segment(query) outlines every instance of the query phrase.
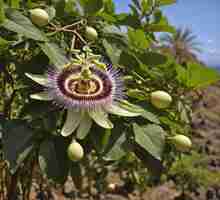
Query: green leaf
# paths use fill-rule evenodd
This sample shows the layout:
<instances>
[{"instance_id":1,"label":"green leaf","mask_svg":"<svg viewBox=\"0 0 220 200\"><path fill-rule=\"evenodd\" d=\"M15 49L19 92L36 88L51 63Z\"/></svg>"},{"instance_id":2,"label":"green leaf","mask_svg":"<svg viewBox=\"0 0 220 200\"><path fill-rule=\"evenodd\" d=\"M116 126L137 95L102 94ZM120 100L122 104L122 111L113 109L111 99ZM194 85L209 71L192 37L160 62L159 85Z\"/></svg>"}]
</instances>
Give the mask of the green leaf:
<instances>
[{"instance_id":1,"label":"green leaf","mask_svg":"<svg viewBox=\"0 0 220 200\"><path fill-rule=\"evenodd\" d=\"M3 123L3 127L2 131L3 135L2 141L3 145L3 150L5 158L9 163L10 167L10 171L12 174L15 173L18 168L23 162L27 157L32 150L34 146L33 135L34 137L34 131L29 127L27 122L20 120L10 120L12 121L7 121Z\"/></svg>"},{"instance_id":2,"label":"green leaf","mask_svg":"<svg viewBox=\"0 0 220 200\"><path fill-rule=\"evenodd\" d=\"M128 44L128 39L127 34L123 32L117 27L112 25L108 25L107 27L106 25L102 31L103 31L103 36L110 44L115 43L116 46L121 48L124 47L122 48L127 48Z\"/></svg>"},{"instance_id":3,"label":"green leaf","mask_svg":"<svg viewBox=\"0 0 220 200\"><path fill-rule=\"evenodd\" d=\"M164 169L164 168L161 161L152 156L151 154L139 145L134 143L133 148L136 155L144 164L153 175L153 179L154 177L155 181L157 181L159 180L162 173Z\"/></svg>"},{"instance_id":4,"label":"green leaf","mask_svg":"<svg viewBox=\"0 0 220 200\"><path fill-rule=\"evenodd\" d=\"M79 125L79 127L78 127L76 135L78 139L84 139L86 137L90 130L92 125L92 120L90 116L89 117L88 113L84 113Z\"/></svg>"},{"instance_id":5,"label":"green leaf","mask_svg":"<svg viewBox=\"0 0 220 200\"><path fill-rule=\"evenodd\" d=\"M113 114L126 117L134 117L139 116L143 113L133 112L132 112L121 107L120 108L120 104L118 105L111 105L107 107L106 106L106 111L112 114Z\"/></svg>"},{"instance_id":6,"label":"green leaf","mask_svg":"<svg viewBox=\"0 0 220 200\"><path fill-rule=\"evenodd\" d=\"M145 100L146 98L146 94L142 91L138 89L129 89L127 93L128 96L139 100Z\"/></svg>"},{"instance_id":7,"label":"green leaf","mask_svg":"<svg viewBox=\"0 0 220 200\"><path fill-rule=\"evenodd\" d=\"M36 74L26 73L25 74L26 76L34 81L39 84L43 86L47 86L48 84L48 78L47 80L46 76Z\"/></svg>"},{"instance_id":8,"label":"green leaf","mask_svg":"<svg viewBox=\"0 0 220 200\"><path fill-rule=\"evenodd\" d=\"M57 16L62 17L64 15L65 1L66 0L52 0L52 3L56 9Z\"/></svg>"},{"instance_id":9,"label":"green leaf","mask_svg":"<svg viewBox=\"0 0 220 200\"><path fill-rule=\"evenodd\" d=\"M121 25L129 26L135 29L139 29L141 27L141 23L139 18L138 17L138 16L133 15L125 13L120 13L122 14L116 15L118 24Z\"/></svg>"},{"instance_id":10,"label":"green leaf","mask_svg":"<svg viewBox=\"0 0 220 200\"><path fill-rule=\"evenodd\" d=\"M160 126L152 124L147 125L143 126L140 126L135 123L133 125L133 129L135 136L135 140L137 144L138 144L144 149L148 152L156 159L161 160L161 157L164 149L165 141L165 133L163 129Z\"/></svg>"},{"instance_id":11,"label":"green leaf","mask_svg":"<svg viewBox=\"0 0 220 200\"><path fill-rule=\"evenodd\" d=\"M46 41L47 39L46 35L42 32L35 26L34 26L28 18L23 15L18 11L14 9L10 9L10 8L6 10L6 15L8 19L5 19L3 23L0 25L9 30L25 36L25 37L30 38L34 40L41 41Z\"/></svg>"},{"instance_id":12,"label":"green leaf","mask_svg":"<svg viewBox=\"0 0 220 200\"><path fill-rule=\"evenodd\" d=\"M203 87L211 84L220 80L220 75L218 70L204 66L200 64L196 63L189 63L187 66L187 86L190 87L194 88Z\"/></svg>"},{"instance_id":13,"label":"green leaf","mask_svg":"<svg viewBox=\"0 0 220 200\"><path fill-rule=\"evenodd\" d=\"M125 100L123 100L119 102L119 106L122 108L127 110L131 112L138 113L142 113L143 111L143 109L139 106L133 104Z\"/></svg>"},{"instance_id":14,"label":"green leaf","mask_svg":"<svg viewBox=\"0 0 220 200\"><path fill-rule=\"evenodd\" d=\"M2 50L7 49L7 48L11 43L11 42L6 40L1 37L0 38L0 50Z\"/></svg>"},{"instance_id":15,"label":"green leaf","mask_svg":"<svg viewBox=\"0 0 220 200\"><path fill-rule=\"evenodd\" d=\"M40 167L42 171L47 177L49 179L51 179L60 183L64 183L67 177L69 169L69 161L68 159L66 149L67 151L68 144L64 138L60 137L55 137L54 139L46 140L41 143L39 152L39 156L38 158Z\"/></svg>"},{"instance_id":16,"label":"green leaf","mask_svg":"<svg viewBox=\"0 0 220 200\"><path fill-rule=\"evenodd\" d=\"M116 23L117 21L116 17L107 13L103 12L101 12L97 14L97 16L102 18L106 21L110 23Z\"/></svg>"},{"instance_id":17,"label":"green leaf","mask_svg":"<svg viewBox=\"0 0 220 200\"><path fill-rule=\"evenodd\" d=\"M107 129L112 129L113 127L113 126L112 122L108 119L108 114L105 112L101 110L92 110L88 112L90 113L89 114L92 119L100 126Z\"/></svg>"},{"instance_id":18,"label":"green leaf","mask_svg":"<svg viewBox=\"0 0 220 200\"><path fill-rule=\"evenodd\" d=\"M84 9L84 11L86 15L93 15L103 8L103 0L80 0L80 3L81 5Z\"/></svg>"},{"instance_id":19,"label":"green leaf","mask_svg":"<svg viewBox=\"0 0 220 200\"><path fill-rule=\"evenodd\" d=\"M156 124L160 124L160 122L157 116L151 112L146 110L145 108L144 111L142 113L142 117L150 121L151 122L155 123Z\"/></svg>"},{"instance_id":20,"label":"green leaf","mask_svg":"<svg viewBox=\"0 0 220 200\"><path fill-rule=\"evenodd\" d=\"M109 14L114 14L115 12L115 5L113 0L103 0L104 4L104 11Z\"/></svg>"},{"instance_id":21,"label":"green leaf","mask_svg":"<svg viewBox=\"0 0 220 200\"><path fill-rule=\"evenodd\" d=\"M80 123L82 118L82 112L70 109L68 109L67 112L66 120L63 126L61 131L61 135L65 137L69 136L76 130Z\"/></svg>"},{"instance_id":22,"label":"green leaf","mask_svg":"<svg viewBox=\"0 0 220 200\"><path fill-rule=\"evenodd\" d=\"M147 25L145 28L146 31L151 32L162 32L175 33L176 31L174 27L169 25L159 24L149 24L151 25Z\"/></svg>"},{"instance_id":23,"label":"green leaf","mask_svg":"<svg viewBox=\"0 0 220 200\"><path fill-rule=\"evenodd\" d=\"M103 45L106 51L106 52L112 63L113 64L115 65L118 64L121 52L121 51L115 44L111 43L111 44L106 40L104 38L103 43Z\"/></svg>"},{"instance_id":24,"label":"green leaf","mask_svg":"<svg viewBox=\"0 0 220 200\"><path fill-rule=\"evenodd\" d=\"M3 0L0 0L0 25L5 19L5 13L4 8L4 4Z\"/></svg>"},{"instance_id":25,"label":"green leaf","mask_svg":"<svg viewBox=\"0 0 220 200\"><path fill-rule=\"evenodd\" d=\"M38 100L46 101L50 101L54 99L49 95L47 91L42 91L44 92L41 92L33 94L30 95L30 98Z\"/></svg>"},{"instance_id":26,"label":"green leaf","mask_svg":"<svg viewBox=\"0 0 220 200\"><path fill-rule=\"evenodd\" d=\"M138 58L133 54L129 52L125 51L121 51L123 52L120 54L119 64L126 67L130 67L132 69L137 69L139 66L140 65L139 62Z\"/></svg>"},{"instance_id":27,"label":"green leaf","mask_svg":"<svg viewBox=\"0 0 220 200\"><path fill-rule=\"evenodd\" d=\"M176 3L176 0L158 0L158 4L161 6L171 5L172 4Z\"/></svg>"},{"instance_id":28,"label":"green leaf","mask_svg":"<svg viewBox=\"0 0 220 200\"><path fill-rule=\"evenodd\" d=\"M108 143L106 147L104 152L104 156L103 159L108 161L113 160L119 160L124 156L126 155L127 151L126 152L127 147L126 138L126 132L125 132L123 127L122 126L117 124L117 126L113 129L111 130L111 134L109 138L108 139Z\"/></svg>"},{"instance_id":29,"label":"green leaf","mask_svg":"<svg viewBox=\"0 0 220 200\"><path fill-rule=\"evenodd\" d=\"M134 47L134 48L141 49L145 49L149 47L149 43L147 39L146 40L145 32L144 34L143 30L139 29L134 30L130 29L128 29L128 36L130 45Z\"/></svg>"},{"instance_id":30,"label":"green leaf","mask_svg":"<svg viewBox=\"0 0 220 200\"><path fill-rule=\"evenodd\" d=\"M179 82L185 85L187 84L187 70L183 67L180 65L176 65L177 79Z\"/></svg>"},{"instance_id":31,"label":"green leaf","mask_svg":"<svg viewBox=\"0 0 220 200\"><path fill-rule=\"evenodd\" d=\"M65 55L65 51L58 46L57 44L53 43L45 42L47 43L38 43L38 44L41 48L43 52L47 55L50 60L57 68L62 69L66 63L67 64L69 62Z\"/></svg>"},{"instance_id":32,"label":"green leaf","mask_svg":"<svg viewBox=\"0 0 220 200\"><path fill-rule=\"evenodd\" d=\"M49 16L49 21L51 21L56 15L56 9L52 6L47 7L45 10L48 14Z\"/></svg>"},{"instance_id":33,"label":"green leaf","mask_svg":"<svg viewBox=\"0 0 220 200\"><path fill-rule=\"evenodd\" d=\"M120 107L121 107L131 112L138 113L144 118L154 123L159 124L160 124L160 122L157 116L154 114L141 107L137 105L132 104L127 101L123 100L125 101L121 101L120 103Z\"/></svg>"},{"instance_id":34,"label":"green leaf","mask_svg":"<svg viewBox=\"0 0 220 200\"><path fill-rule=\"evenodd\" d=\"M67 13L72 15L70 16L83 16L84 14L83 8L81 6L79 2L80 1L72 0L68 0L67 2L66 0L65 7L65 12L67 12Z\"/></svg>"},{"instance_id":35,"label":"green leaf","mask_svg":"<svg viewBox=\"0 0 220 200\"><path fill-rule=\"evenodd\" d=\"M10 7L13 8L19 9L21 0L11 0L10 3L11 4Z\"/></svg>"},{"instance_id":36,"label":"green leaf","mask_svg":"<svg viewBox=\"0 0 220 200\"><path fill-rule=\"evenodd\" d=\"M153 66L165 64L167 61L167 57L161 54L154 52L146 52L144 53L140 53L136 56L140 59L140 61L143 63L148 66Z\"/></svg>"}]
</instances>

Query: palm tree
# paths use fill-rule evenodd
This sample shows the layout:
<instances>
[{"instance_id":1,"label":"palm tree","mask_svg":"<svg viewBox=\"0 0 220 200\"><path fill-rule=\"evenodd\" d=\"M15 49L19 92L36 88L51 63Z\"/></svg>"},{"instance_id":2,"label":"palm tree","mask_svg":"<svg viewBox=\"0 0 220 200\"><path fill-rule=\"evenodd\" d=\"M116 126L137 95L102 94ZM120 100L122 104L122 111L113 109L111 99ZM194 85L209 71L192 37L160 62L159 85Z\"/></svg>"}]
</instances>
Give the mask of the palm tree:
<instances>
[{"instance_id":1,"label":"palm tree","mask_svg":"<svg viewBox=\"0 0 220 200\"><path fill-rule=\"evenodd\" d=\"M172 35L168 34L163 35L160 39L162 45L160 47L161 52L167 54L171 54L175 57L176 61L180 64L182 64L189 61L195 61L200 62L197 57L196 53L200 53L201 52L200 43L199 44L196 40L197 36L191 33L193 32L189 29L186 29L178 28L175 34Z\"/></svg>"}]
</instances>

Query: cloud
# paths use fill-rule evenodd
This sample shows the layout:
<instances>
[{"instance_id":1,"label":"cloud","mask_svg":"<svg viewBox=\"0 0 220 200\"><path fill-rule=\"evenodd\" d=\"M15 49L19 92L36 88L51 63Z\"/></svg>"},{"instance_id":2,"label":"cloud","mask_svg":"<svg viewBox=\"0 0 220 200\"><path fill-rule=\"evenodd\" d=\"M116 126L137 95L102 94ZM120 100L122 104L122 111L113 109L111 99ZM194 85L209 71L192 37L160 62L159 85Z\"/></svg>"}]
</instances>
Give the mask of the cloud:
<instances>
[{"instance_id":1,"label":"cloud","mask_svg":"<svg viewBox=\"0 0 220 200\"><path fill-rule=\"evenodd\" d=\"M207 43L211 44L211 43L215 42L211 39L208 39Z\"/></svg>"},{"instance_id":2,"label":"cloud","mask_svg":"<svg viewBox=\"0 0 220 200\"><path fill-rule=\"evenodd\" d=\"M209 48L208 53L212 54L216 54L217 50L215 49L210 49Z\"/></svg>"},{"instance_id":3,"label":"cloud","mask_svg":"<svg viewBox=\"0 0 220 200\"><path fill-rule=\"evenodd\" d=\"M216 55L220 55L220 50L215 48L210 48L210 50L209 48L207 52L210 54Z\"/></svg>"}]
</instances>

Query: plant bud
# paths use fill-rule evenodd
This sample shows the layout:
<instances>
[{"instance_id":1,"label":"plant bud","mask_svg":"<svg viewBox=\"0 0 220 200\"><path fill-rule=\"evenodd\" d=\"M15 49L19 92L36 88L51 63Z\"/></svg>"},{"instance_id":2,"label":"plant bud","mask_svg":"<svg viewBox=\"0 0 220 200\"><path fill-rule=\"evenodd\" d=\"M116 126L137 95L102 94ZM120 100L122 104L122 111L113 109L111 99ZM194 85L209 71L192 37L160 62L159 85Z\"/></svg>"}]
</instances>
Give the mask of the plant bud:
<instances>
[{"instance_id":1,"label":"plant bud","mask_svg":"<svg viewBox=\"0 0 220 200\"><path fill-rule=\"evenodd\" d=\"M96 30L92 27L87 26L85 32L86 38L89 40L96 40L98 38L98 34Z\"/></svg>"},{"instance_id":2,"label":"plant bud","mask_svg":"<svg viewBox=\"0 0 220 200\"><path fill-rule=\"evenodd\" d=\"M83 148L78 142L74 141L68 146L68 147L67 151L69 159L73 161L78 161L82 159L84 155L84 151Z\"/></svg>"},{"instance_id":3,"label":"plant bud","mask_svg":"<svg viewBox=\"0 0 220 200\"><path fill-rule=\"evenodd\" d=\"M151 102L155 107L159 109L163 109L169 107L170 103L171 105L172 99L172 98L167 92L163 91L154 91L156 92L152 92L151 95Z\"/></svg>"},{"instance_id":4,"label":"plant bud","mask_svg":"<svg viewBox=\"0 0 220 200\"><path fill-rule=\"evenodd\" d=\"M183 135L179 135L181 134L177 135L168 139L172 140L171 141L175 146L177 150L185 152L183 151L187 151L190 150L191 146L192 148L192 143L190 139L191 138L186 137L188 136Z\"/></svg>"},{"instance_id":5,"label":"plant bud","mask_svg":"<svg viewBox=\"0 0 220 200\"><path fill-rule=\"evenodd\" d=\"M49 17L48 13L44 10L39 8L34 9L30 10L30 16L33 23L41 27L47 25L49 22Z\"/></svg>"}]
</instances>

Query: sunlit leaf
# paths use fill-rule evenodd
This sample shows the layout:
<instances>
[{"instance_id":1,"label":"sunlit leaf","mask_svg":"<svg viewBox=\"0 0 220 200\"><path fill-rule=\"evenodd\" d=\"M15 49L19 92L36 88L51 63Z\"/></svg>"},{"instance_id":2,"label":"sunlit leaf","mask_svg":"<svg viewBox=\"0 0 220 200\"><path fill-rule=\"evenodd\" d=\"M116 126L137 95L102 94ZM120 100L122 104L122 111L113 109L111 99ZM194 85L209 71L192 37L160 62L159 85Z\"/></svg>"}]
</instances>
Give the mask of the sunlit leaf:
<instances>
[{"instance_id":1,"label":"sunlit leaf","mask_svg":"<svg viewBox=\"0 0 220 200\"><path fill-rule=\"evenodd\" d=\"M173 26L160 24L151 24L149 25L148 25L144 28L146 28L146 31L155 32L162 32L175 33L175 28Z\"/></svg>"},{"instance_id":2,"label":"sunlit leaf","mask_svg":"<svg viewBox=\"0 0 220 200\"><path fill-rule=\"evenodd\" d=\"M176 0L158 0L158 4L161 6L164 6L176 3Z\"/></svg>"},{"instance_id":3,"label":"sunlit leaf","mask_svg":"<svg viewBox=\"0 0 220 200\"><path fill-rule=\"evenodd\" d=\"M0 25L5 19L5 13L4 8L4 4L3 0L0 0Z\"/></svg>"},{"instance_id":4,"label":"sunlit leaf","mask_svg":"<svg viewBox=\"0 0 220 200\"><path fill-rule=\"evenodd\" d=\"M206 67L206 66L195 63L189 63L187 67L187 86L190 87L201 87L206 86L219 80L220 80L220 74L218 70L212 68Z\"/></svg>"},{"instance_id":5,"label":"sunlit leaf","mask_svg":"<svg viewBox=\"0 0 220 200\"><path fill-rule=\"evenodd\" d=\"M149 43L147 39L146 38L144 31L140 29L132 30L133 29L128 29L128 33L129 41L130 45L138 49L146 49L149 45Z\"/></svg>"}]
</instances>

